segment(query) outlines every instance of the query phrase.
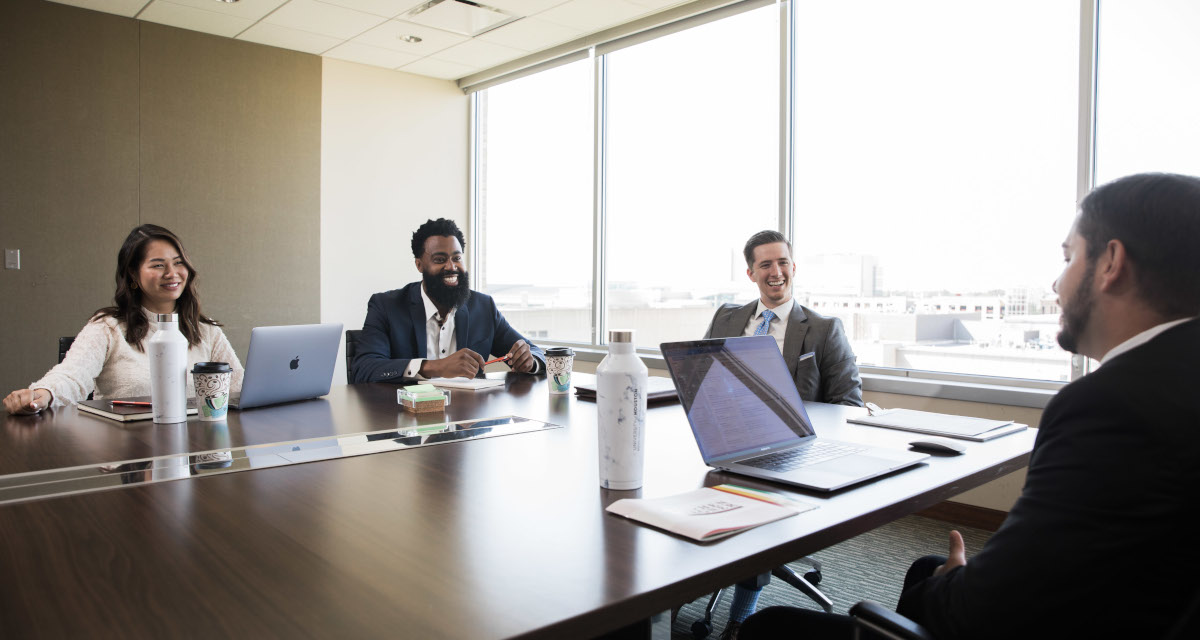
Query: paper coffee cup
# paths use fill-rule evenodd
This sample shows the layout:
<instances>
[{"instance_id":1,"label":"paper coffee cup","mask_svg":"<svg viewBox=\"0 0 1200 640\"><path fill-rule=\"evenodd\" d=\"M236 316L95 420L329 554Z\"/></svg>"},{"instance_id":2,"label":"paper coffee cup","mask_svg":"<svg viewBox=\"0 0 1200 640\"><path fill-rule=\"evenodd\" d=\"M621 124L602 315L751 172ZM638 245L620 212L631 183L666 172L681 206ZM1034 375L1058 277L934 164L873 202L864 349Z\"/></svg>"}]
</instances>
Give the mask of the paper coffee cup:
<instances>
[{"instance_id":1,"label":"paper coffee cup","mask_svg":"<svg viewBox=\"0 0 1200 640\"><path fill-rule=\"evenodd\" d=\"M224 362L197 362L192 370L199 416L202 421L217 421L226 419L229 399L232 374L232 370L229 364Z\"/></svg>"},{"instance_id":2,"label":"paper coffee cup","mask_svg":"<svg viewBox=\"0 0 1200 640\"><path fill-rule=\"evenodd\" d=\"M548 382L551 394L564 394L569 393L571 386L571 376L574 353L572 349L567 347L555 347L545 350Z\"/></svg>"}]
</instances>

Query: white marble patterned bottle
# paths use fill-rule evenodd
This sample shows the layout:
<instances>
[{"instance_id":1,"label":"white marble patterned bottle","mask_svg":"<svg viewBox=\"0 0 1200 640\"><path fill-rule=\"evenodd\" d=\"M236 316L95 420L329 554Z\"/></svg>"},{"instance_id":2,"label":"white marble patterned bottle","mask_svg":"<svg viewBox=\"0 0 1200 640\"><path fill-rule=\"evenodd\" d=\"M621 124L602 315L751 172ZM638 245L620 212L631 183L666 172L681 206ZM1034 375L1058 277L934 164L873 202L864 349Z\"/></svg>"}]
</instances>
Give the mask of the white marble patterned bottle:
<instances>
[{"instance_id":1,"label":"white marble patterned bottle","mask_svg":"<svg viewBox=\"0 0 1200 640\"><path fill-rule=\"evenodd\" d=\"M642 487L645 435L647 369L635 352L632 331L609 331L609 353L596 369L597 386L599 464L600 485L606 489L631 490Z\"/></svg>"},{"instance_id":2,"label":"white marble patterned bottle","mask_svg":"<svg viewBox=\"0 0 1200 640\"><path fill-rule=\"evenodd\" d=\"M172 423L187 422L187 398L186 391L188 362L187 361L188 343L186 337L179 331L177 314L157 314L158 331L147 341L146 350L149 361L153 422L158 423Z\"/></svg>"}]
</instances>

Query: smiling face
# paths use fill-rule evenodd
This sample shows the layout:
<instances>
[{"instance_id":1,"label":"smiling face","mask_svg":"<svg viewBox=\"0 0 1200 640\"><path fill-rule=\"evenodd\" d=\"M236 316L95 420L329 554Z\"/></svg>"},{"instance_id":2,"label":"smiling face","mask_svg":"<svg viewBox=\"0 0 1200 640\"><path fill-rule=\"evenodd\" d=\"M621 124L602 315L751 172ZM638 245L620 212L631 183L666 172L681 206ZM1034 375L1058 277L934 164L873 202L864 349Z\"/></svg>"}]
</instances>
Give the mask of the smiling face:
<instances>
[{"instance_id":1,"label":"smiling face","mask_svg":"<svg viewBox=\"0 0 1200 640\"><path fill-rule=\"evenodd\" d=\"M1063 270L1053 284L1053 289L1058 295L1060 310L1060 331L1056 339L1062 348L1070 352L1091 355L1085 352L1086 333L1095 302L1093 291L1096 261L1088 259L1085 239L1073 228L1063 246L1065 264Z\"/></svg>"},{"instance_id":2,"label":"smiling face","mask_svg":"<svg viewBox=\"0 0 1200 640\"><path fill-rule=\"evenodd\" d=\"M135 275L136 282L142 293L142 304L151 311L157 313L171 313L175 311L176 302L185 290L189 276L189 271L179 250L171 243L164 240L155 239L148 242L145 249L145 255Z\"/></svg>"},{"instance_id":3,"label":"smiling face","mask_svg":"<svg viewBox=\"0 0 1200 640\"><path fill-rule=\"evenodd\" d=\"M462 247L458 240L452 236L432 236L426 239L422 256L415 260L417 269L422 273L424 289L431 299L439 306L439 310L444 312L461 304L469 294L468 274L464 264Z\"/></svg>"},{"instance_id":4,"label":"smiling face","mask_svg":"<svg viewBox=\"0 0 1200 640\"><path fill-rule=\"evenodd\" d=\"M784 242L777 242L756 246L753 251L753 260L747 271L748 277L757 284L760 294L760 300L767 306L773 308L790 301L792 294L792 279L795 273L795 266L791 258L790 251Z\"/></svg>"}]
</instances>

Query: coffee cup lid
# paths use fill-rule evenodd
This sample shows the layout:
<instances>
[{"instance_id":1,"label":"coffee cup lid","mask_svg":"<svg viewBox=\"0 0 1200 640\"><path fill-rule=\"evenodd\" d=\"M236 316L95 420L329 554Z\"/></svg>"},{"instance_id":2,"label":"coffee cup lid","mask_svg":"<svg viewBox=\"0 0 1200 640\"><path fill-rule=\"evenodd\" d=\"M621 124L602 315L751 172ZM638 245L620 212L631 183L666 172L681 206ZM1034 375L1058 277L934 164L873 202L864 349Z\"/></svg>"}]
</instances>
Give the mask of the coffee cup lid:
<instances>
[{"instance_id":1,"label":"coffee cup lid","mask_svg":"<svg viewBox=\"0 0 1200 640\"><path fill-rule=\"evenodd\" d=\"M194 374L200 373L201 374L228 373L232 371L231 366L225 362L197 362L194 366L192 372Z\"/></svg>"},{"instance_id":2,"label":"coffee cup lid","mask_svg":"<svg viewBox=\"0 0 1200 640\"><path fill-rule=\"evenodd\" d=\"M573 350L568 347L553 347L545 350L545 355L548 357L552 357L573 356L574 354Z\"/></svg>"}]
</instances>

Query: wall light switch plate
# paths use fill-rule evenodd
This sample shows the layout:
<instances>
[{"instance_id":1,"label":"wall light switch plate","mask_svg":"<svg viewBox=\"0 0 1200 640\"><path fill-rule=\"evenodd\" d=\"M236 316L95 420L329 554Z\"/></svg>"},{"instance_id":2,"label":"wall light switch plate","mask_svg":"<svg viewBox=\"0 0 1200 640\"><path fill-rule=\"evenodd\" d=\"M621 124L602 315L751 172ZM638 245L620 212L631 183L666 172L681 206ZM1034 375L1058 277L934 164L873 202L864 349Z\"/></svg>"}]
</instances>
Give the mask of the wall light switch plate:
<instances>
[{"instance_id":1,"label":"wall light switch plate","mask_svg":"<svg viewBox=\"0 0 1200 640\"><path fill-rule=\"evenodd\" d=\"M5 269L20 269L20 253L19 249L5 249Z\"/></svg>"}]
</instances>

